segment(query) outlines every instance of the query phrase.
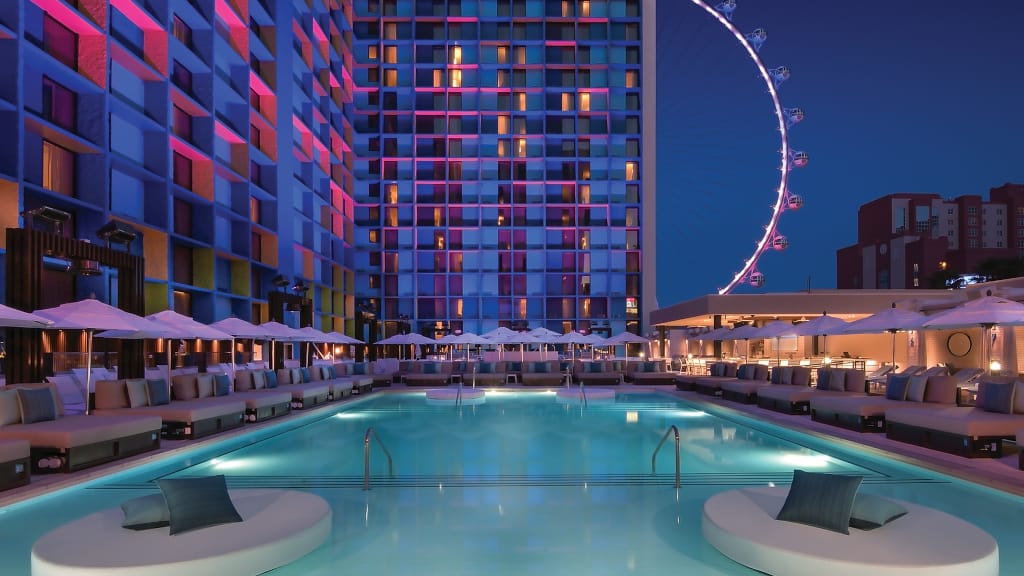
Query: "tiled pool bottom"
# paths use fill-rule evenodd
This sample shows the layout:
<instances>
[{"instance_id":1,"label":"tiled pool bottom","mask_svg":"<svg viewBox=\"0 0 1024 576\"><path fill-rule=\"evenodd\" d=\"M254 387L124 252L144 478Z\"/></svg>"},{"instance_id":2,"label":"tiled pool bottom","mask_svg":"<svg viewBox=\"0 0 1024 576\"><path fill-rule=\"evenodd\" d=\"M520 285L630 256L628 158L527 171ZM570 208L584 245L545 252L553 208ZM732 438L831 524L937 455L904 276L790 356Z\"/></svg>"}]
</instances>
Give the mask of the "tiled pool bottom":
<instances>
[{"instance_id":1,"label":"tiled pool bottom","mask_svg":"<svg viewBox=\"0 0 1024 576\"><path fill-rule=\"evenodd\" d=\"M226 473L231 487L287 487L315 492L328 500L334 508L334 531L328 544L274 574L335 574L342 570L363 574L521 574L531 572L566 574L755 574L725 558L703 541L700 531L700 509L709 495L736 487L788 482L794 467L865 475L863 490L934 506L972 522L998 537L1005 574L1024 564L1024 553L1015 549L1024 529L1017 528L1023 500L852 450L840 452L814 439L744 418L721 418L704 414L685 402L662 395L621 394L615 404L561 405L545 393L491 394L484 405L470 407L425 406L422 393L376 395L341 408L340 414L284 423L243 438L216 443L192 455L122 473L81 488L0 510L0 549L5 559L5 574L28 574L28 551L36 538L61 523L154 490L154 477ZM388 480L384 456L372 446L373 490L362 491L363 436L372 425L394 456L396 477ZM663 434L674 423L682 434L682 488L673 488L671 441L659 455L657 476L650 475L651 454Z\"/></svg>"}]
</instances>

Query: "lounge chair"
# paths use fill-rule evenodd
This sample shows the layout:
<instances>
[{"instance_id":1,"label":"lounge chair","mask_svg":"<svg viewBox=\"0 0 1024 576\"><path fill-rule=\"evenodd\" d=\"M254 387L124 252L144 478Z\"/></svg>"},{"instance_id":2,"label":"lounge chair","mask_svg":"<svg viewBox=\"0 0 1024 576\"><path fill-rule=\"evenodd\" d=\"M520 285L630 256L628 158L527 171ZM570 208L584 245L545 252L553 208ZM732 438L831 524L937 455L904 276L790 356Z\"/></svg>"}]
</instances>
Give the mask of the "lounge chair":
<instances>
[{"instance_id":1,"label":"lounge chair","mask_svg":"<svg viewBox=\"0 0 1024 576\"><path fill-rule=\"evenodd\" d=\"M290 413L292 397L290 391L266 387L266 370L238 369L235 375L231 397L245 402L246 421L253 422L262 421Z\"/></svg>"},{"instance_id":2,"label":"lounge chair","mask_svg":"<svg viewBox=\"0 0 1024 576\"><path fill-rule=\"evenodd\" d=\"M467 371L462 373L462 377L464 385L471 386L473 385L487 387L502 386L507 383L506 362L497 362L481 361L468 363L466 367Z\"/></svg>"},{"instance_id":3,"label":"lounge chair","mask_svg":"<svg viewBox=\"0 0 1024 576\"><path fill-rule=\"evenodd\" d=\"M92 415L65 415L58 393L53 385L48 384L14 384L0 389L0 440L21 440L30 442L31 472L69 472L159 448L160 442L161 419L157 416L140 414L108 416ZM27 400L30 404L30 423L26 423L25 414L19 405L18 389L44 389L50 393L49 397L36 393Z\"/></svg>"},{"instance_id":4,"label":"lounge chair","mask_svg":"<svg viewBox=\"0 0 1024 576\"><path fill-rule=\"evenodd\" d=\"M451 375L451 364L447 362L433 361L419 361L410 363L407 371L403 372L403 380L407 386L421 386L440 387L448 385Z\"/></svg>"},{"instance_id":5,"label":"lounge chair","mask_svg":"<svg viewBox=\"0 0 1024 576\"><path fill-rule=\"evenodd\" d=\"M677 390L684 391L694 391L698 380L710 378L731 379L735 379L739 365L732 362L714 362L707 365L708 374L689 374L677 375L673 380L676 385Z\"/></svg>"},{"instance_id":6,"label":"lounge chair","mask_svg":"<svg viewBox=\"0 0 1024 576\"><path fill-rule=\"evenodd\" d=\"M138 379L97 381L95 392L95 415L139 414L143 413L158 416L162 421L162 433L166 438L181 439L194 439L244 425L246 407L244 401L227 395L216 396L214 374L200 373L174 375L169 401L164 402L153 393L158 389L167 387L163 379L152 380Z\"/></svg>"},{"instance_id":7,"label":"lounge chair","mask_svg":"<svg viewBox=\"0 0 1024 576\"><path fill-rule=\"evenodd\" d=\"M566 374L560 370L560 362L557 360L549 360L547 361L528 361L523 363L520 379L521 384L525 386L537 386L556 387L565 383Z\"/></svg>"},{"instance_id":8,"label":"lounge chair","mask_svg":"<svg viewBox=\"0 0 1024 576\"><path fill-rule=\"evenodd\" d=\"M910 377L895 375L888 378L885 396L828 397L820 396L813 398L810 405L811 415L815 421L839 426L861 432L884 432L886 428L886 412L891 409L912 407L931 410L936 410L956 405L957 381L949 375L929 376L919 375Z\"/></svg>"},{"instance_id":9,"label":"lounge chair","mask_svg":"<svg viewBox=\"0 0 1024 576\"><path fill-rule=\"evenodd\" d=\"M865 376L863 370L844 368L818 368L815 386L800 385L788 386L771 386L758 389L758 406L789 414L808 414L813 399L823 397L865 396ZM803 377L798 378L795 371L792 383L797 384L803 383Z\"/></svg>"},{"instance_id":10,"label":"lounge chair","mask_svg":"<svg viewBox=\"0 0 1024 576\"><path fill-rule=\"evenodd\" d=\"M27 440L15 439L0 440L0 491L28 484L30 480L29 470L30 466L30 444Z\"/></svg>"},{"instance_id":11,"label":"lounge chair","mask_svg":"<svg viewBox=\"0 0 1024 576\"><path fill-rule=\"evenodd\" d=\"M697 378L694 386L694 390L699 393L707 395L722 395L722 385L727 382L742 381L747 381L756 382L762 385L768 384L770 370L767 365L749 363L738 366L735 377L731 378L727 377L703 377Z\"/></svg>"},{"instance_id":12,"label":"lounge chair","mask_svg":"<svg viewBox=\"0 0 1024 576\"><path fill-rule=\"evenodd\" d=\"M617 385L622 383L624 374L619 362L613 361L585 361L577 360L574 365L573 376L574 374L574 381L581 382L586 385Z\"/></svg>"},{"instance_id":13,"label":"lounge chair","mask_svg":"<svg viewBox=\"0 0 1024 576\"><path fill-rule=\"evenodd\" d=\"M328 402L330 398L330 385L320 382L312 382L310 368L283 368L276 371L277 384L279 388L289 391L292 395L292 409L304 409L312 407Z\"/></svg>"},{"instance_id":14,"label":"lounge chair","mask_svg":"<svg viewBox=\"0 0 1024 576\"><path fill-rule=\"evenodd\" d=\"M677 374L666 369L665 361L651 360L645 361L631 361L626 363L625 380L637 385L674 385Z\"/></svg>"},{"instance_id":15,"label":"lounge chair","mask_svg":"<svg viewBox=\"0 0 1024 576\"><path fill-rule=\"evenodd\" d=\"M1024 383L984 381L979 383L977 407L944 406L939 409L924 409L920 407L893 408L886 411L885 417L887 437L892 439L971 458L980 457L1002 457L1002 440L1022 437L1017 434L1024 425ZM987 398L986 389L994 385L1010 386L1015 388L1014 394L1005 397L1005 407L997 400L990 403Z\"/></svg>"},{"instance_id":16,"label":"lounge chair","mask_svg":"<svg viewBox=\"0 0 1024 576\"><path fill-rule=\"evenodd\" d=\"M772 386L792 386L806 388L810 382L811 371L809 367L797 366L778 366L771 369L771 374L768 382L757 380L738 380L726 381L721 384L722 395L724 399L749 404L757 404L762 391Z\"/></svg>"}]
</instances>

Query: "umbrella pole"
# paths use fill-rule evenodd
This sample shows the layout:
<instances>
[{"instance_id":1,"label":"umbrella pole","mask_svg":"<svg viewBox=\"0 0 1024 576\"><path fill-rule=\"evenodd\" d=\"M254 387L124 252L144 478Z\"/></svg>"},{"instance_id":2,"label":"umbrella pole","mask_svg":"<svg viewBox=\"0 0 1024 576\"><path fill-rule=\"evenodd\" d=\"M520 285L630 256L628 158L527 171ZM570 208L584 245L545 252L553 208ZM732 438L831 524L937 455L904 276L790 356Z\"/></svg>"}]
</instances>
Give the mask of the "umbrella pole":
<instances>
[{"instance_id":1,"label":"umbrella pole","mask_svg":"<svg viewBox=\"0 0 1024 576\"><path fill-rule=\"evenodd\" d=\"M167 360L167 372L165 381L167 386L168 398L170 398L171 388L171 372L172 350L172 339L168 338L165 341Z\"/></svg>"},{"instance_id":2,"label":"umbrella pole","mask_svg":"<svg viewBox=\"0 0 1024 576\"><path fill-rule=\"evenodd\" d=\"M896 370L895 358L896 350L896 342L895 344L896 330L890 331L891 335L892 349L892 362L893 370Z\"/></svg>"},{"instance_id":3,"label":"umbrella pole","mask_svg":"<svg viewBox=\"0 0 1024 576\"><path fill-rule=\"evenodd\" d=\"M230 353L232 374L232 381L236 373L235 354L235 338L232 336L231 341Z\"/></svg>"},{"instance_id":4,"label":"umbrella pole","mask_svg":"<svg viewBox=\"0 0 1024 576\"><path fill-rule=\"evenodd\" d=\"M93 340L93 330L90 329L86 331L87 335L87 349L86 383L85 398L86 404L85 409L85 413L87 416L90 412L90 400L91 388L92 364L91 360Z\"/></svg>"}]
</instances>

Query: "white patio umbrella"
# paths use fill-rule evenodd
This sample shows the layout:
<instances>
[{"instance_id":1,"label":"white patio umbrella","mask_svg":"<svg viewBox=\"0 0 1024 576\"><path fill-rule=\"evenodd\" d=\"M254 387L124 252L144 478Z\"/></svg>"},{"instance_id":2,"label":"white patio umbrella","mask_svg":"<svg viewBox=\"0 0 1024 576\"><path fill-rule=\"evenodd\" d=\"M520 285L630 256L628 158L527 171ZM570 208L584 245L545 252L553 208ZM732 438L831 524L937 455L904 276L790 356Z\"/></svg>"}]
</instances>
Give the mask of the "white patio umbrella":
<instances>
[{"instance_id":1,"label":"white patio umbrella","mask_svg":"<svg viewBox=\"0 0 1024 576\"><path fill-rule=\"evenodd\" d=\"M750 324L747 324L733 329L727 334L721 337L722 340L739 340L741 339L745 341L745 352L743 357L745 362L749 352L749 340L752 338L756 338L756 327Z\"/></svg>"},{"instance_id":2,"label":"white patio umbrella","mask_svg":"<svg viewBox=\"0 0 1024 576\"><path fill-rule=\"evenodd\" d=\"M469 357L469 346L485 346L493 344L492 342L472 332L463 332L452 336L455 337L451 339L451 343L465 346L466 358L468 361Z\"/></svg>"},{"instance_id":3,"label":"white patio umbrella","mask_svg":"<svg viewBox=\"0 0 1024 576\"><path fill-rule=\"evenodd\" d=\"M84 330L87 336L86 395L85 414L89 413L89 396L91 392L92 358L93 338L96 330L119 330L131 333L146 331L152 334L163 334L159 325L142 317L106 304L94 299L87 299L63 304L57 307L35 311L34 314L51 320L50 329Z\"/></svg>"},{"instance_id":4,"label":"white patio umbrella","mask_svg":"<svg viewBox=\"0 0 1024 576\"><path fill-rule=\"evenodd\" d=\"M823 354L828 357L827 348L827 335L841 334L849 323L839 318L822 313L823 314L808 321L795 325L796 335L801 336L823 336Z\"/></svg>"},{"instance_id":5,"label":"white patio umbrella","mask_svg":"<svg viewBox=\"0 0 1024 576\"><path fill-rule=\"evenodd\" d=\"M575 360L575 353L576 345L585 345L590 344L590 339L586 336L578 332L572 331L562 335L557 339L557 343L566 344L570 345L570 355L571 359Z\"/></svg>"},{"instance_id":6,"label":"white patio umbrella","mask_svg":"<svg viewBox=\"0 0 1024 576\"><path fill-rule=\"evenodd\" d=\"M193 318L179 313L173 310L166 310L147 315L146 318L174 330L174 335L168 338L212 340L232 340L232 361L233 358L234 339L232 335L197 321ZM171 347L169 341L167 348L168 383L170 382L171 356ZM234 363L232 362L232 377L234 373Z\"/></svg>"},{"instance_id":7,"label":"white patio umbrella","mask_svg":"<svg viewBox=\"0 0 1024 576\"><path fill-rule=\"evenodd\" d=\"M627 361L629 360L628 351L628 344L632 343L649 345L650 341L648 338L626 331L624 331L605 340L605 343L614 345L623 344Z\"/></svg>"},{"instance_id":8,"label":"white patio umbrella","mask_svg":"<svg viewBox=\"0 0 1024 576\"><path fill-rule=\"evenodd\" d=\"M985 365L983 369L987 370L991 361L991 347L988 336L991 328L996 325L1024 325L1024 304L1003 298L987 295L987 296L965 302L954 308L937 314L927 319L924 323L924 327L936 329L970 327L981 327L984 347Z\"/></svg>"},{"instance_id":9,"label":"white patio umbrella","mask_svg":"<svg viewBox=\"0 0 1024 576\"><path fill-rule=\"evenodd\" d=\"M253 324L237 317L229 317L210 324L210 326L229 334L232 336L232 347L231 361L233 373L236 369L234 350L234 343L235 339L239 338L255 340L270 340L272 336L267 329Z\"/></svg>"},{"instance_id":10,"label":"white patio umbrella","mask_svg":"<svg viewBox=\"0 0 1024 576\"><path fill-rule=\"evenodd\" d=\"M774 320L758 328L756 332L756 337L761 338L774 338L776 342L775 348L777 353L777 365L781 365L781 359L780 342L782 337L794 336L798 335L796 332L797 326L789 322L778 320Z\"/></svg>"},{"instance_id":11,"label":"white patio umbrella","mask_svg":"<svg viewBox=\"0 0 1024 576\"><path fill-rule=\"evenodd\" d=\"M26 312L4 305L0 304L0 327L23 328L48 328L53 321L38 315Z\"/></svg>"},{"instance_id":12,"label":"white patio umbrella","mask_svg":"<svg viewBox=\"0 0 1024 576\"><path fill-rule=\"evenodd\" d=\"M324 343L325 347L329 344L344 343L338 334L333 332L329 333L319 330L311 326L305 326L296 330L303 335L303 341L310 343L310 350L315 349L318 355L322 358L326 358L326 354L322 353L314 344L319 343ZM307 357L307 365L311 363L311 358Z\"/></svg>"},{"instance_id":13,"label":"white patio umbrella","mask_svg":"<svg viewBox=\"0 0 1024 576\"><path fill-rule=\"evenodd\" d=\"M898 308L894 302L891 307L882 311L850 323L844 328L843 333L848 334L858 334L887 332L891 333L892 361L891 365L895 366L895 336L897 332L922 328L928 317L920 312Z\"/></svg>"},{"instance_id":14,"label":"white patio umbrella","mask_svg":"<svg viewBox=\"0 0 1024 576\"><path fill-rule=\"evenodd\" d=\"M521 362L525 359L525 344L542 343L542 341L532 335L528 332L520 332L510 331L510 333L497 336L492 340L497 343L504 344L519 344L521 353Z\"/></svg>"},{"instance_id":15,"label":"white patio umbrella","mask_svg":"<svg viewBox=\"0 0 1024 576\"><path fill-rule=\"evenodd\" d=\"M289 342L302 342L306 341L306 335L296 329L279 322L274 321L270 321L259 324L271 334L271 366L273 367L276 363L275 353L276 354L275 345L276 341Z\"/></svg>"}]
</instances>

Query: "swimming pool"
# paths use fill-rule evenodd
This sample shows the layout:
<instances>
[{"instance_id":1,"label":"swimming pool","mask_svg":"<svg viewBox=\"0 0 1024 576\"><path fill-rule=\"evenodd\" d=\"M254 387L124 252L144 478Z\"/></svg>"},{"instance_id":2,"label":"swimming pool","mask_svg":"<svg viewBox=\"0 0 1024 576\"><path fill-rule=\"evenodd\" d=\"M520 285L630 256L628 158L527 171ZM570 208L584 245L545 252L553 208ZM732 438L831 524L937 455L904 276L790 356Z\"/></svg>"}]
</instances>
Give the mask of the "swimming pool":
<instances>
[{"instance_id":1,"label":"swimming pool","mask_svg":"<svg viewBox=\"0 0 1024 576\"><path fill-rule=\"evenodd\" d=\"M974 523L998 538L1002 571L1024 566L1024 552L1017 545L1024 533L1019 521L1024 499L832 444L713 407L703 407L665 394L619 393L614 403L560 404L552 394L541 392L493 392L483 404L460 407L428 405L422 392L376 394L328 411L320 411L47 496L0 509L0 551L4 558L4 574L29 574L29 551L34 540L62 523L155 490L154 478L225 473L230 487L277 487L307 490L328 499L334 510L333 538L311 554L272 573L276 575L337 574L340 569L361 574L619 574L757 574L723 557L702 539L700 527L701 506L711 494L737 487L789 482L794 468L865 475L862 490L935 507ZM681 489L674 489L674 459L670 440L658 455L657 475L651 475L651 455L669 426L677 425L682 440ZM372 490L363 491L363 438L371 425L394 459L394 478L387 477L387 461L376 443L371 448Z\"/></svg>"}]
</instances>

